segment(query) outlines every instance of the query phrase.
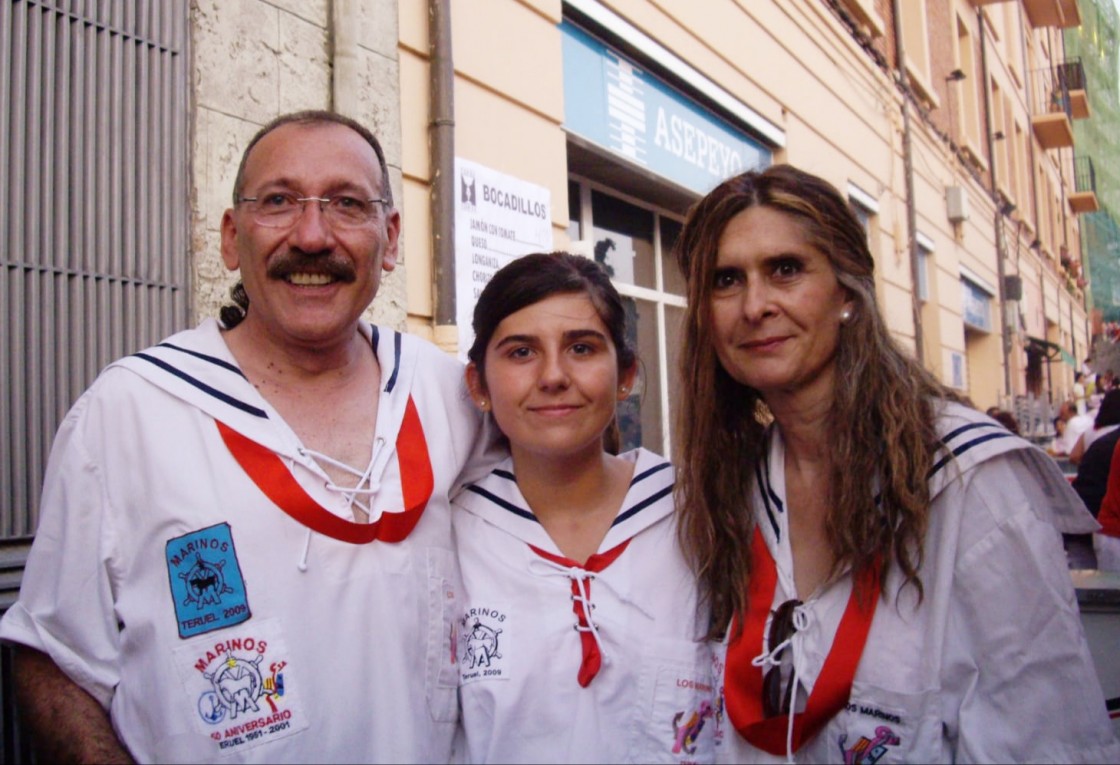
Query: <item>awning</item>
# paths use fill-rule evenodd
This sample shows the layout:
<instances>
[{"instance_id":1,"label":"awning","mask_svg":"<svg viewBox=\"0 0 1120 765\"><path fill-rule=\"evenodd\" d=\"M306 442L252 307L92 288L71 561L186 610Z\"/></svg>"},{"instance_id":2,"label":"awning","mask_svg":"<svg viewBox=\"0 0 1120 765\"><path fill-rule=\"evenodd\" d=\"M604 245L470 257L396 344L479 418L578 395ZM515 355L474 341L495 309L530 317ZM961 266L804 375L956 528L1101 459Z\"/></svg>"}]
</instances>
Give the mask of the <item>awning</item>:
<instances>
[{"instance_id":1,"label":"awning","mask_svg":"<svg viewBox=\"0 0 1120 765\"><path fill-rule=\"evenodd\" d=\"M1076 369L1077 365L1073 356L1058 344L1039 338L1028 336L1025 348L1028 353L1033 353L1041 355L1049 360L1061 360Z\"/></svg>"}]
</instances>

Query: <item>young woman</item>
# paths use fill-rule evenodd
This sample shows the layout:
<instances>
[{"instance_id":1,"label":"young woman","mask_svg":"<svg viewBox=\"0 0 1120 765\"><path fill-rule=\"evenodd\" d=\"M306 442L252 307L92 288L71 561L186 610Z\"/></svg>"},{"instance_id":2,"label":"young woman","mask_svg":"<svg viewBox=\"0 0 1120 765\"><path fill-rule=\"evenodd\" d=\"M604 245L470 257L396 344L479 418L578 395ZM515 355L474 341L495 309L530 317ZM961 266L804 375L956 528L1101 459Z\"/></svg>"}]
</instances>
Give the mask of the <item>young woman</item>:
<instances>
[{"instance_id":1,"label":"young woman","mask_svg":"<svg viewBox=\"0 0 1120 765\"><path fill-rule=\"evenodd\" d=\"M467 601L459 621L460 693L467 762L708 762L713 757L711 655L704 641L708 615L698 612L695 581L678 547L672 497L673 469L664 459L641 448L616 456L604 450L604 438L613 425L617 403L630 395L638 364L627 338L624 305L605 273L594 261L564 253L527 255L502 268L484 288L473 315L475 338L466 375L475 404L492 415L509 444L510 459L457 497L453 522Z\"/></svg>"},{"instance_id":2,"label":"young woman","mask_svg":"<svg viewBox=\"0 0 1120 765\"><path fill-rule=\"evenodd\" d=\"M843 198L829 183L787 165L728 179L692 209L677 245L690 297L684 337L680 487L683 538L694 559L721 645L723 724L717 760L732 762L794 760L810 762L1115 761L1120 755L1082 630L1058 531L1090 532L1095 526L1049 457L984 416L954 402L932 376L894 344L876 305L872 260L863 228Z\"/></svg>"}]
</instances>

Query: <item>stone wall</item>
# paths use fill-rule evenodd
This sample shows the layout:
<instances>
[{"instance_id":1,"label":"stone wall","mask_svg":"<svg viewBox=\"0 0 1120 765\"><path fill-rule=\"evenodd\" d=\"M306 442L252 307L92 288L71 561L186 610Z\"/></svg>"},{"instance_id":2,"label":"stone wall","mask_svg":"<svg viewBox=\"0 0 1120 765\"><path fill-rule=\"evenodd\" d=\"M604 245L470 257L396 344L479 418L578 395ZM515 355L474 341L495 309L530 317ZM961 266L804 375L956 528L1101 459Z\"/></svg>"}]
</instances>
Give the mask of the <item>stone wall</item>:
<instances>
[{"instance_id":1,"label":"stone wall","mask_svg":"<svg viewBox=\"0 0 1120 765\"><path fill-rule=\"evenodd\" d=\"M234 179L243 149L261 126L281 113L305 109L333 109L359 120L375 131L385 148L395 199L401 200L400 94L397 43L397 6L393 0L194 0L191 10L192 77L191 198L192 309L195 320L217 315L237 277L225 269L220 257L220 222L224 210L230 206ZM375 306L366 315L376 321L403 329L406 309L403 266L399 263L397 270L385 276Z\"/></svg>"}]
</instances>

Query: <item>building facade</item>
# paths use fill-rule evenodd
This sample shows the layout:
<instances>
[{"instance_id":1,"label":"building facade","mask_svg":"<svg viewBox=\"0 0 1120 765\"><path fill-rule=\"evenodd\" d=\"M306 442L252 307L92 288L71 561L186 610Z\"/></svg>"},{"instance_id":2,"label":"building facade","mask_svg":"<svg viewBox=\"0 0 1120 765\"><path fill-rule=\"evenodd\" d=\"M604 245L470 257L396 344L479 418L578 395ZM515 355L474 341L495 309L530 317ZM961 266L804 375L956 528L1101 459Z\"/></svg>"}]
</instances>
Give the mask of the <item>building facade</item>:
<instances>
[{"instance_id":1,"label":"building facade","mask_svg":"<svg viewBox=\"0 0 1120 765\"><path fill-rule=\"evenodd\" d=\"M1082 255L1090 285L1091 311L1095 320L1114 324L1120 321L1120 224L1116 221L1120 211L1120 150L1115 137L1115 125L1120 124L1120 20L1115 4L1109 0L1081 0L1083 25L1066 31L1064 36L1067 55L1082 62L1094 118L1076 122L1074 127L1077 176L1084 182L1096 186L1098 209L1087 212L1082 218ZM1093 335L1103 334L1096 327Z\"/></svg>"},{"instance_id":2,"label":"building facade","mask_svg":"<svg viewBox=\"0 0 1120 765\"><path fill-rule=\"evenodd\" d=\"M1058 401L1071 391L1075 364L1087 355L1089 339L1079 217L1092 190L1078 186L1071 127L1090 118L1083 73L1064 51L1063 32L1081 23L1075 0L981 2L962 0L771 2L701 7L686 2L509 2L482 0L467 11L450 3L455 157L548 192L554 244L594 255L611 267L620 290L633 301L646 372L641 400L642 442L671 454L674 346L683 290L669 254L687 206L729 173L785 161L824 176L847 194L865 221L879 271L879 297L898 338L944 381L983 408L1022 397ZM413 331L436 332L449 349L457 347L456 332L443 330L427 264L440 261L430 244L433 217L415 206L405 210L408 269L408 325ZM426 205L433 171L428 138L429 98L402 98L402 169L408 201ZM401 91L421 94L432 79L428 15L400 6ZM456 262L460 280L471 267L461 251Z\"/></svg>"}]
</instances>

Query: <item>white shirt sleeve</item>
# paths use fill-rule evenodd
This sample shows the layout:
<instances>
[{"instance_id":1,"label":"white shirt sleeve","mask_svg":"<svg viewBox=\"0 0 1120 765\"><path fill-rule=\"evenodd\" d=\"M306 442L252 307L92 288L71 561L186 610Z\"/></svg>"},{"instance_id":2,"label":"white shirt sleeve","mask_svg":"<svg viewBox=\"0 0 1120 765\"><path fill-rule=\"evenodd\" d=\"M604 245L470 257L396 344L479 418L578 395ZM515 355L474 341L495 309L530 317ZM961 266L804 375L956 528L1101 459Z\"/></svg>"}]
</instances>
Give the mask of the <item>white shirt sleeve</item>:
<instances>
[{"instance_id":1,"label":"white shirt sleeve","mask_svg":"<svg viewBox=\"0 0 1120 765\"><path fill-rule=\"evenodd\" d=\"M107 708L118 681L119 635L114 609L108 560L105 505L109 501L95 445L85 442L87 432L97 438L98 432L112 428L111 423L91 424L90 408L97 409L96 403L88 393L71 409L56 436L48 463L42 496L38 530L26 566L19 600L8 611L0 627L0 638L29 646L48 654L66 674Z\"/></svg>"},{"instance_id":2,"label":"white shirt sleeve","mask_svg":"<svg viewBox=\"0 0 1120 765\"><path fill-rule=\"evenodd\" d=\"M1120 750L1105 708L1103 695L1083 632L1075 596L1058 532L1040 509L1048 502L1041 486L1020 456L1009 454L986 461L946 488L936 503L962 503L963 519L953 578L942 680L947 704L946 717L951 739L955 730L957 760L997 762L1114 762L1120 760Z\"/></svg>"}]
</instances>

